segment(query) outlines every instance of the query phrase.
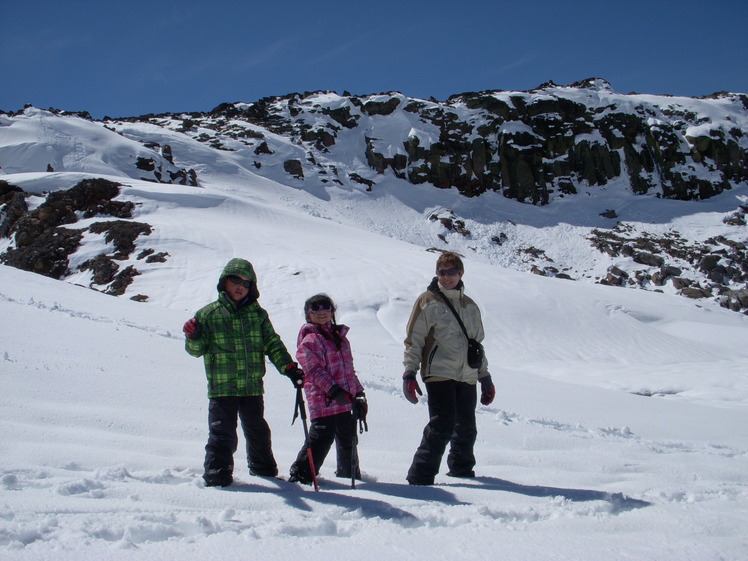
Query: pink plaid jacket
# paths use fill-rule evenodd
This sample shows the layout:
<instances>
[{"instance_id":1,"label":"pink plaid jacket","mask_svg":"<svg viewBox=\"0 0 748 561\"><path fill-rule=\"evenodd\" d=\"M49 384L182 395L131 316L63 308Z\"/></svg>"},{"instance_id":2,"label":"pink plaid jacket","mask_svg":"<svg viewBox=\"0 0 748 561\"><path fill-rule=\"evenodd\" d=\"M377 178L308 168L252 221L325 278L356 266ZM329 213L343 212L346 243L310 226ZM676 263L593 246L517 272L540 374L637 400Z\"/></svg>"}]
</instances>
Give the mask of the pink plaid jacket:
<instances>
[{"instance_id":1,"label":"pink plaid jacket","mask_svg":"<svg viewBox=\"0 0 748 561\"><path fill-rule=\"evenodd\" d=\"M355 374L350 344L346 336L349 330L348 326L339 325L341 340L340 350L336 348L331 331L332 324L321 326L306 322L301 328L298 336L296 357L305 374L304 388L308 403L309 415L312 420L353 410L351 404L340 405L329 398L328 393L333 384L337 384L352 397L365 390Z\"/></svg>"}]
</instances>

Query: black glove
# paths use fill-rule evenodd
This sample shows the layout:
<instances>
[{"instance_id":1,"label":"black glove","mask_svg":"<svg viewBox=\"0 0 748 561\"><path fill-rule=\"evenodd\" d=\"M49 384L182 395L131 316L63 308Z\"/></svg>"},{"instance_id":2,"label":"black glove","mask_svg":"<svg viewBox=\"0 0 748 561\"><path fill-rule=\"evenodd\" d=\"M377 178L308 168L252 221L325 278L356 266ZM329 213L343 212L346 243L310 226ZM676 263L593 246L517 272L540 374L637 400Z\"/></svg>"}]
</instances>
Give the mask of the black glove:
<instances>
[{"instance_id":1,"label":"black glove","mask_svg":"<svg viewBox=\"0 0 748 561\"><path fill-rule=\"evenodd\" d=\"M333 400L340 405L346 405L350 404L352 400L350 395L346 392L337 384L333 384L328 393L328 396Z\"/></svg>"},{"instance_id":2,"label":"black glove","mask_svg":"<svg viewBox=\"0 0 748 561\"><path fill-rule=\"evenodd\" d=\"M353 405L355 418L361 420L365 421L368 411L368 405L366 397L363 391L356 394Z\"/></svg>"},{"instance_id":3,"label":"black glove","mask_svg":"<svg viewBox=\"0 0 748 561\"><path fill-rule=\"evenodd\" d=\"M183 331L188 338L194 340L201 338L201 327L198 321L193 317L185 323L183 327Z\"/></svg>"},{"instance_id":4,"label":"black glove","mask_svg":"<svg viewBox=\"0 0 748 561\"><path fill-rule=\"evenodd\" d=\"M414 404L418 403L418 398L416 394L423 395L416 378L416 373L413 371L406 371L403 375L403 393L408 401Z\"/></svg>"},{"instance_id":5,"label":"black glove","mask_svg":"<svg viewBox=\"0 0 748 561\"><path fill-rule=\"evenodd\" d=\"M302 387L304 380L304 372L300 369L296 363L291 363L286 367L285 371L285 375L291 379L292 383L295 387Z\"/></svg>"},{"instance_id":6,"label":"black glove","mask_svg":"<svg viewBox=\"0 0 748 561\"><path fill-rule=\"evenodd\" d=\"M481 404L485 405L489 405L493 400L495 396L495 387L493 383L490 375L488 375L479 379L481 387L481 395L480 400Z\"/></svg>"}]
</instances>

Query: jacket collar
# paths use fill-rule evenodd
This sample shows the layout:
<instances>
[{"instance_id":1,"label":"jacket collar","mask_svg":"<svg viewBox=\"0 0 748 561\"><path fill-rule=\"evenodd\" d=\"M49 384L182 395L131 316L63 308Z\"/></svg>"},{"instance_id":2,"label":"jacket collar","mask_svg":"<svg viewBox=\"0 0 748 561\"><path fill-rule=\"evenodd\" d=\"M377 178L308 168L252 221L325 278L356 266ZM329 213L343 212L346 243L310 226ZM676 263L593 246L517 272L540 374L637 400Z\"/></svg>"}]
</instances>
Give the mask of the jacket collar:
<instances>
[{"instance_id":1,"label":"jacket collar","mask_svg":"<svg viewBox=\"0 0 748 561\"><path fill-rule=\"evenodd\" d=\"M330 334L333 332L333 324L329 323L324 325L320 325L307 322L301 327L301 335L302 337L310 333L316 332L320 333L324 332ZM334 327L342 338L349 332L349 327L345 325L339 324Z\"/></svg>"},{"instance_id":2,"label":"jacket collar","mask_svg":"<svg viewBox=\"0 0 748 561\"><path fill-rule=\"evenodd\" d=\"M252 298L252 293L246 297L239 303L233 301L225 291L221 291L219 295L219 301L227 308L231 311L235 312L257 301Z\"/></svg>"}]
</instances>

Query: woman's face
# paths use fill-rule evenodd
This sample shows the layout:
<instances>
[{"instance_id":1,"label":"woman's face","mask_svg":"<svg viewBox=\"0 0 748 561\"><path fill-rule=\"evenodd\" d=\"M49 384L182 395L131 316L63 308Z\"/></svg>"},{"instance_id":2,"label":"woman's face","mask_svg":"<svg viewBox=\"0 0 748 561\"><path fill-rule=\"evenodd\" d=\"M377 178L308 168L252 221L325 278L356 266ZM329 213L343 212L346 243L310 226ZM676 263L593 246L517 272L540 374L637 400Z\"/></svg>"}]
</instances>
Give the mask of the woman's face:
<instances>
[{"instance_id":1,"label":"woman's face","mask_svg":"<svg viewBox=\"0 0 748 561\"><path fill-rule=\"evenodd\" d=\"M463 271L461 271L452 265L445 268L437 270L437 275L440 283L445 289L450 290L456 288L460 281L463 275Z\"/></svg>"}]
</instances>

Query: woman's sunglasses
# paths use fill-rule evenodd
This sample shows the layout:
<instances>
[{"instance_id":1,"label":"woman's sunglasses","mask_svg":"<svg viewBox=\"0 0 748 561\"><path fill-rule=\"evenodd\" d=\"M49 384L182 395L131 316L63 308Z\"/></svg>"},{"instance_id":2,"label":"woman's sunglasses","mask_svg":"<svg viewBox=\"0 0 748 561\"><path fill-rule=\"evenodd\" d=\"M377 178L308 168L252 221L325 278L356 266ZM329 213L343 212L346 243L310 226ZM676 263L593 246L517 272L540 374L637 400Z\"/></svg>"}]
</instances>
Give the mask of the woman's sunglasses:
<instances>
[{"instance_id":1,"label":"woman's sunglasses","mask_svg":"<svg viewBox=\"0 0 748 561\"><path fill-rule=\"evenodd\" d=\"M447 269L437 269L435 273L439 276L454 276L459 274L460 270L457 268L451 268Z\"/></svg>"},{"instance_id":2,"label":"woman's sunglasses","mask_svg":"<svg viewBox=\"0 0 748 561\"><path fill-rule=\"evenodd\" d=\"M309 311L313 312L317 312L321 310L326 311L331 311L333 308L332 304L328 302L316 302L309 305Z\"/></svg>"},{"instance_id":3,"label":"woman's sunglasses","mask_svg":"<svg viewBox=\"0 0 748 561\"><path fill-rule=\"evenodd\" d=\"M246 288L250 288L252 285L252 281L243 279L239 277L234 275L231 275L227 277L227 281L228 280L235 284L239 284Z\"/></svg>"}]
</instances>

